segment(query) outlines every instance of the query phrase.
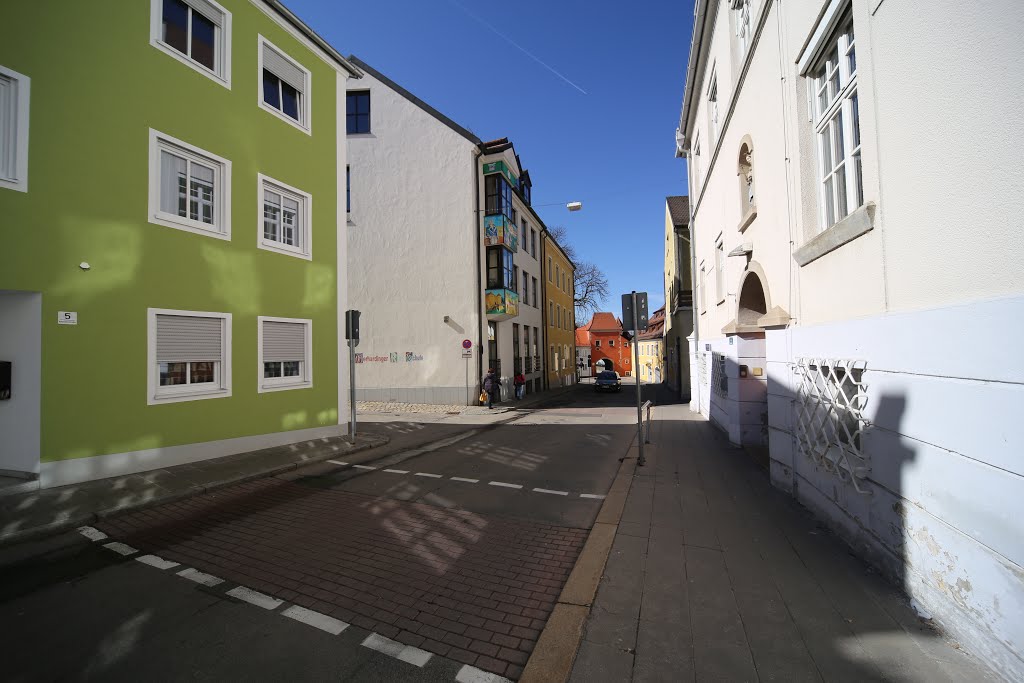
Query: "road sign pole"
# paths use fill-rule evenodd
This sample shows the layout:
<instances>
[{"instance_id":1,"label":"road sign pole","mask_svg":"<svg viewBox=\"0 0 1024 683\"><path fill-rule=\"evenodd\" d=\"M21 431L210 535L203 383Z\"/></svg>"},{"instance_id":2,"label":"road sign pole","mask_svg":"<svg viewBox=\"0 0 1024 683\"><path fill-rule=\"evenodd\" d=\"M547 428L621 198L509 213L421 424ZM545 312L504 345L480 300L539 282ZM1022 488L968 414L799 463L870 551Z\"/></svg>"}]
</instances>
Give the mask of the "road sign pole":
<instances>
[{"instance_id":1,"label":"road sign pole","mask_svg":"<svg viewBox=\"0 0 1024 683\"><path fill-rule=\"evenodd\" d=\"M357 415L356 406L355 362L355 345L356 341L353 339L348 339L349 349L350 393L350 440L355 444L356 436Z\"/></svg>"},{"instance_id":2,"label":"road sign pole","mask_svg":"<svg viewBox=\"0 0 1024 683\"><path fill-rule=\"evenodd\" d=\"M631 291L632 309L632 320L633 338L632 342L634 359L633 367L636 386L636 392L638 440L638 457L637 466L645 466L645 460L643 448L644 442L642 430L643 425L641 401L641 387L639 373L639 362L637 341L639 332L639 328L637 314L637 295L636 291Z\"/></svg>"}]
</instances>

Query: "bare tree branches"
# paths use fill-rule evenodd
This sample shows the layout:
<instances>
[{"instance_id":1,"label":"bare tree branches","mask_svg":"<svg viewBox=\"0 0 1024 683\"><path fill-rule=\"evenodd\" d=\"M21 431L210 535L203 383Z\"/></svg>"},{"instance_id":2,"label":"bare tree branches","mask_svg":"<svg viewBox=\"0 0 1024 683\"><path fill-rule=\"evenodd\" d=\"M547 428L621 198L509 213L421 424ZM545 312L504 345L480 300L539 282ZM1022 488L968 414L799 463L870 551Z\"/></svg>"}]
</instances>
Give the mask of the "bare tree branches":
<instances>
[{"instance_id":1,"label":"bare tree branches","mask_svg":"<svg viewBox=\"0 0 1024 683\"><path fill-rule=\"evenodd\" d=\"M574 279L574 304L576 311L576 320L578 325L591 316L598 309L609 294L607 277L597 265L590 262L579 260L574 247L568 242L568 230L563 226L555 226L547 229L571 261L575 264Z\"/></svg>"}]
</instances>

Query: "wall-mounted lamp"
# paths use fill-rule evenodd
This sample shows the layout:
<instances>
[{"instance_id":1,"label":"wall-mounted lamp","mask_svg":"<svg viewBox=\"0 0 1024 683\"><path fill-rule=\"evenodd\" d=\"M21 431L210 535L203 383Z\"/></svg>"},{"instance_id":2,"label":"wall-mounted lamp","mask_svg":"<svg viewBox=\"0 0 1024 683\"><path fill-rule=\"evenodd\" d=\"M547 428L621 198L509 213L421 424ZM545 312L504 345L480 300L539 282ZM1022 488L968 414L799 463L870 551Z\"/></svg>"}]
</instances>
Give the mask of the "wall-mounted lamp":
<instances>
[{"instance_id":1,"label":"wall-mounted lamp","mask_svg":"<svg viewBox=\"0 0 1024 683\"><path fill-rule=\"evenodd\" d=\"M451 319L450 316L446 315L443 318L443 322L445 323L449 323Z\"/></svg>"},{"instance_id":2,"label":"wall-mounted lamp","mask_svg":"<svg viewBox=\"0 0 1024 683\"><path fill-rule=\"evenodd\" d=\"M570 202L566 204L566 208L571 212L578 211L582 209L582 202L578 201L573 201L575 202Z\"/></svg>"},{"instance_id":3,"label":"wall-mounted lamp","mask_svg":"<svg viewBox=\"0 0 1024 683\"><path fill-rule=\"evenodd\" d=\"M91 267L89 263L84 261L82 262L81 262L79 266L81 270L87 271L91 269Z\"/></svg>"}]
</instances>

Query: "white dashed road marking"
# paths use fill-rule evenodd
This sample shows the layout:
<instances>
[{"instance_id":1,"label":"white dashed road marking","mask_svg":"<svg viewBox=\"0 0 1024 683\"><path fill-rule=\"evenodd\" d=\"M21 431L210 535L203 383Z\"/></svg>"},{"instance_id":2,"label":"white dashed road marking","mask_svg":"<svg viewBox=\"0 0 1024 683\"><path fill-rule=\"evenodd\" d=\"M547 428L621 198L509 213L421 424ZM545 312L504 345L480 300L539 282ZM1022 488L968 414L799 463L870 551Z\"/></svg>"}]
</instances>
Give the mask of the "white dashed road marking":
<instances>
[{"instance_id":1,"label":"white dashed road marking","mask_svg":"<svg viewBox=\"0 0 1024 683\"><path fill-rule=\"evenodd\" d=\"M166 560L154 555L145 555L135 558L139 562L164 570L179 566L179 563Z\"/></svg>"},{"instance_id":2,"label":"white dashed road marking","mask_svg":"<svg viewBox=\"0 0 1024 683\"><path fill-rule=\"evenodd\" d=\"M449 478L453 481L456 481L470 483L478 483L480 479L475 479L459 477L453 477Z\"/></svg>"},{"instance_id":3,"label":"white dashed road marking","mask_svg":"<svg viewBox=\"0 0 1024 683\"><path fill-rule=\"evenodd\" d=\"M283 601L243 586L239 586L228 591L227 594L244 601L268 610L272 610L283 604Z\"/></svg>"},{"instance_id":4,"label":"white dashed road marking","mask_svg":"<svg viewBox=\"0 0 1024 683\"><path fill-rule=\"evenodd\" d=\"M104 544L103 546L123 556L128 556L138 552L136 549L126 544L119 542L112 542Z\"/></svg>"},{"instance_id":5,"label":"white dashed road marking","mask_svg":"<svg viewBox=\"0 0 1024 683\"><path fill-rule=\"evenodd\" d=\"M91 541L97 541L105 539L109 536L91 526L84 526L77 529L81 534Z\"/></svg>"},{"instance_id":6,"label":"white dashed road marking","mask_svg":"<svg viewBox=\"0 0 1024 683\"><path fill-rule=\"evenodd\" d=\"M327 632L333 635L337 635L348 628L349 624L329 616L296 605L292 605L280 613L285 616Z\"/></svg>"},{"instance_id":7,"label":"white dashed road marking","mask_svg":"<svg viewBox=\"0 0 1024 683\"><path fill-rule=\"evenodd\" d=\"M408 470L390 469L384 469L381 471L385 472L399 474L408 474L409 472Z\"/></svg>"},{"instance_id":8,"label":"white dashed road marking","mask_svg":"<svg viewBox=\"0 0 1024 683\"><path fill-rule=\"evenodd\" d=\"M565 496L569 495L567 491L552 490L541 488L532 488L534 492Z\"/></svg>"},{"instance_id":9,"label":"white dashed road marking","mask_svg":"<svg viewBox=\"0 0 1024 683\"><path fill-rule=\"evenodd\" d=\"M188 568L178 573L179 576L208 587L212 587L224 582L223 579L204 573L192 568Z\"/></svg>"},{"instance_id":10,"label":"white dashed road marking","mask_svg":"<svg viewBox=\"0 0 1024 683\"><path fill-rule=\"evenodd\" d=\"M597 499L604 499L606 495L598 494L580 494L581 499L582 498Z\"/></svg>"},{"instance_id":11,"label":"white dashed road marking","mask_svg":"<svg viewBox=\"0 0 1024 683\"><path fill-rule=\"evenodd\" d=\"M361 465L357 464L352 466L355 468L367 470L375 470L379 468L373 466Z\"/></svg>"},{"instance_id":12,"label":"white dashed road marking","mask_svg":"<svg viewBox=\"0 0 1024 683\"><path fill-rule=\"evenodd\" d=\"M490 481L489 485L508 488L517 489L522 489L522 485L503 482L494 481Z\"/></svg>"},{"instance_id":13,"label":"white dashed road marking","mask_svg":"<svg viewBox=\"0 0 1024 683\"><path fill-rule=\"evenodd\" d=\"M349 464L348 463L340 461L328 459L326 462L337 465L342 466L346 466Z\"/></svg>"},{"instance_id":14,"label":"white dashed road marking","mask_svg":"<svg viewBox=\"0 0 1024 683\"><path fill-rule=\"evenodd\" d=\"M423 667L431 657L430 653L415 647L408 646L375 633L371 633L361 644L364 646L418 667Z\"/></svg>"},{"instance_id":15,"label":"white dashed road marking","mask_svg":"<svg viewBox=\"0 0 1024 683\"><path fill-rule=\"evenodd\" d=\"M510 680L493 673L483 671L469 665L464 665L459 671L456 676L457 683L510 683Z\"/></svg>"},{"instance_id":16,"label":"white dashed road marking","mask_svg":"<svg viewBox=\"0 0 1024 683\"><path fill-rule=\"evenodd\" d=\"M416 472L415 475L416 476L434 478L442 478L442 475L422 472Z\"/></svg>"}]
</instances>

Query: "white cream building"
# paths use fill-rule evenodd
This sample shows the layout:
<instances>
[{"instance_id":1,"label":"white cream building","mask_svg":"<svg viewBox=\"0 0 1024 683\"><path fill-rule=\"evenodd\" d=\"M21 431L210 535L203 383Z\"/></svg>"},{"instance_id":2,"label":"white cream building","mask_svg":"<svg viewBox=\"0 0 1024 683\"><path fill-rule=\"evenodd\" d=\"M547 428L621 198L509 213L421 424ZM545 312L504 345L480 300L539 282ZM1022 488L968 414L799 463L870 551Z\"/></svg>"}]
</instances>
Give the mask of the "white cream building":
<instances>
[{"instance_id":1,"label":"white cream building","mask_svg":"<svg viewBox=\"0 0 1024 683\"><path fill-rule=\"evenodd\" d=\"M724 429L735 444L769 447L771 481L806 504L930 611L942 626L1010 678L1024 677L1024 436L1016 424L1024 413L1024 367L1016 362L1024 332L1024 241L1019 232L1024 199L1018 188L1022 174L1009 155L1024 143L1024 58L1017 44L1024 24L1024 3L894 0L698 0L677 149L688 163L696 328L691 340L692 406Z\"/></svg>"},{"instance_id":2,"label":"white cream building","mask_svg":"<svg viewBox=\"0 0 1024 683\"><path fill-rule=\"evenodd\" d=\"M350 306L362 312L356 367L357 400L459 405L476 404L481 380L489 362L500 361L504 398L511 398L517 346L530 391L540 390L544 356L539 350L543 325L540 264L542 223L528 205L530 182L510 144L502 140L488 144L354 56L366 76L348 91L349 233L348 237ZM488 257L495 250L507 251L508 283L501 268L501 300L504 311L488 311ZM507 212L516 230L502 230L498 244L488 247L485 229L490 207ZM486 192L496 174L517 187L496 200ZM462 345L467 339L471 345L467 358Z\"/></svg>"}]
</instances>

